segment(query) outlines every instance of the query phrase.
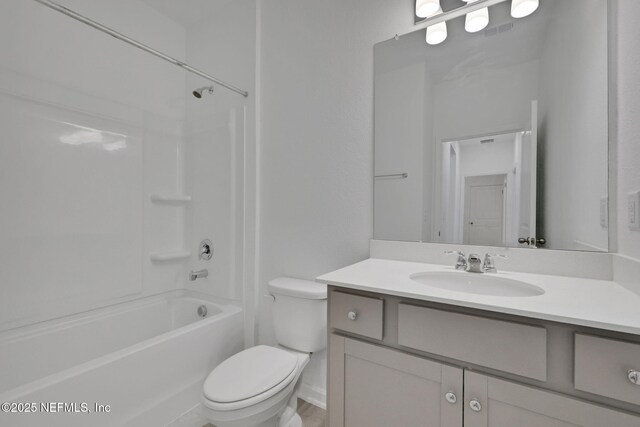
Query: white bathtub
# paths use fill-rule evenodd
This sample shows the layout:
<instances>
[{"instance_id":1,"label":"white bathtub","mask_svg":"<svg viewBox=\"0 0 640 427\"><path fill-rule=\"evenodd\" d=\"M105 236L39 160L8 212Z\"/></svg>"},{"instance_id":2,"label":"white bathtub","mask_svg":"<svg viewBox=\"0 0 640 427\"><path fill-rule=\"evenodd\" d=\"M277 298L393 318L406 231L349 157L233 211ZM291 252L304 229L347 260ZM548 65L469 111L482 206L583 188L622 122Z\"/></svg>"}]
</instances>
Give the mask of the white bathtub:
<instances>
[{"instance_id":1,"label":"white bathtub","mask_svg":"<svg viewBox=\"0 0 640 427\"><path fill-rule=\"evenodd\" d=\"M0 426L113 426L120 425L143 426L160 426L171 421L197 403L203 381L214 366L243 348L243 318L241 308L233 304L219 303L201 294L184 291L175 291L65 318L0 333L0 402L16 403L12 409L31 410L31 413L0 413ZM95 405L109 405L109 412L95 412ZM201 318L197 312L199 306L206 306L208 316Z\"/></svg>"}]
</instances>

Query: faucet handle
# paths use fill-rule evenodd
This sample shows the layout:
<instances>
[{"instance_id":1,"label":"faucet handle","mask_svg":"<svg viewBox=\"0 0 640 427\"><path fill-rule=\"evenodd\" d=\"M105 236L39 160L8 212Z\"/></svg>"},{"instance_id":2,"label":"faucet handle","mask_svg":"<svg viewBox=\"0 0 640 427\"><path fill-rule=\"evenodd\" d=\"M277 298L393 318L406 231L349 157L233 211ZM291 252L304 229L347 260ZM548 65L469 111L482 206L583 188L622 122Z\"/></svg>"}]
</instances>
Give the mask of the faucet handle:
<instances>
[{"instance_id":1,"label":"faucet handle","mask_svg":"<svg viewBox=\"0 0 640 427\"><path fill-rule=\"evenodd\" d=\"M467 260L464 253L460 251L454 250L447 250L449 251L444 251L445 254L450 255L457 255L458 257L455 267L456 270L465 270L467 266Z\"/></svg>"},{"instance_id":2,"label":"faucet handle","mask_svg":"<svg viewBox=\"0 0 640 427\"><path fill-rule=\"evenodd\" d=\"M501 254L494 254L486 253L485 256L483 264L483 271L486 272L497 272L497 270L495 266L493 258L497 257L499 258L506 259L510 258L508 256Z\"/></svg>"}]
</instances>

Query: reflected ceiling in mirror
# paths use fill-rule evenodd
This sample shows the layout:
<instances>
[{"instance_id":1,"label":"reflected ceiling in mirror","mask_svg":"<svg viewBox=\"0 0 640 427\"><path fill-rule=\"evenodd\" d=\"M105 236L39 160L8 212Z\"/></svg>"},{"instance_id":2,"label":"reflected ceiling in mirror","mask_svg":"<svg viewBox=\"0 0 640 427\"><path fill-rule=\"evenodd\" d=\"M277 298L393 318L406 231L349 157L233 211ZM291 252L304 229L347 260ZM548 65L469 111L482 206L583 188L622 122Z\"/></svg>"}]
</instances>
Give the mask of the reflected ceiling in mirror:
<instances>
[{"instance_id":1,"label":"reflected ceiling in mirror","mask_svg":"<svg viewBox=\"0 0 640 427\"><path fill-rule=\"evenodd\" d=\"M482 32L466 33L464 16L447 21L448 38L436 47L425 43L425 29L377 44L374 49L375 89L375 190L374 235L375 239L596 251L608 251L608 87L607 64L607 0L541 0L539 9L526 18L516 19L510 15L510 1L489 8L490 23Z\"/></svg>"}]
</instances>

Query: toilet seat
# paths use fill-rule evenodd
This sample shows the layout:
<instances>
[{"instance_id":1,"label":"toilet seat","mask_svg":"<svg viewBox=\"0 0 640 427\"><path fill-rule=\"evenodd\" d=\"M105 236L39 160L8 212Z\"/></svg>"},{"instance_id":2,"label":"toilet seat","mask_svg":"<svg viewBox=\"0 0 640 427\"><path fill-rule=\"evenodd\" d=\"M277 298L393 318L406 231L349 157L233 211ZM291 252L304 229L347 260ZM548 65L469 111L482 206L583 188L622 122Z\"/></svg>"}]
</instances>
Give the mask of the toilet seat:
<instances>
[{"instance_id":1,"label":"toilet seat","mask_svg":"<svg viewBox=\"0 0 640 427\"><path fill-rule=\"evenodd\" d=\"M205 381L203 389L206 407L219 411L230 411L249 407L264 401L277 394L288 386L297 376L299 358L290 352L275 347L260 345L245 350L227 359L212 371Z\"/></svg>"}]
</instances>

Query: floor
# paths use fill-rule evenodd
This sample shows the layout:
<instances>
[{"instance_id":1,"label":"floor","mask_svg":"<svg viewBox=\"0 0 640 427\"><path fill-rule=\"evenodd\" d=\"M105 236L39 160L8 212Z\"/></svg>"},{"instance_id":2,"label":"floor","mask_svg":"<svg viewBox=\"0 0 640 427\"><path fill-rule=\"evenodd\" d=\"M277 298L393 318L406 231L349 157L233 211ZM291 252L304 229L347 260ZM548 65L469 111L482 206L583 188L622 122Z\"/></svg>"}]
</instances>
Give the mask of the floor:
<instances>
[{"instance_id":1,"label":"floor","mask_svg":"<svg viewBox=\"0 0 640 427\"><path fill-rule=\"evenodd\" d=\"M301 418L302 419L303 427L325 427L326 411L301 399L298 399L298 407L297 411ZM202 427L216 427L210 423Z\"/></svg>"},{"instance_id":2,"label":"floor","mask_svg":"<svg viewBox=\"0 0 640 427\"><path fill-rule=\"evenodd\" d=\"M325 427L326 411L318 407L300 399L298 399L298 407L297 412L302 417L303 427Z\"/></svg>"}]
</instances>

